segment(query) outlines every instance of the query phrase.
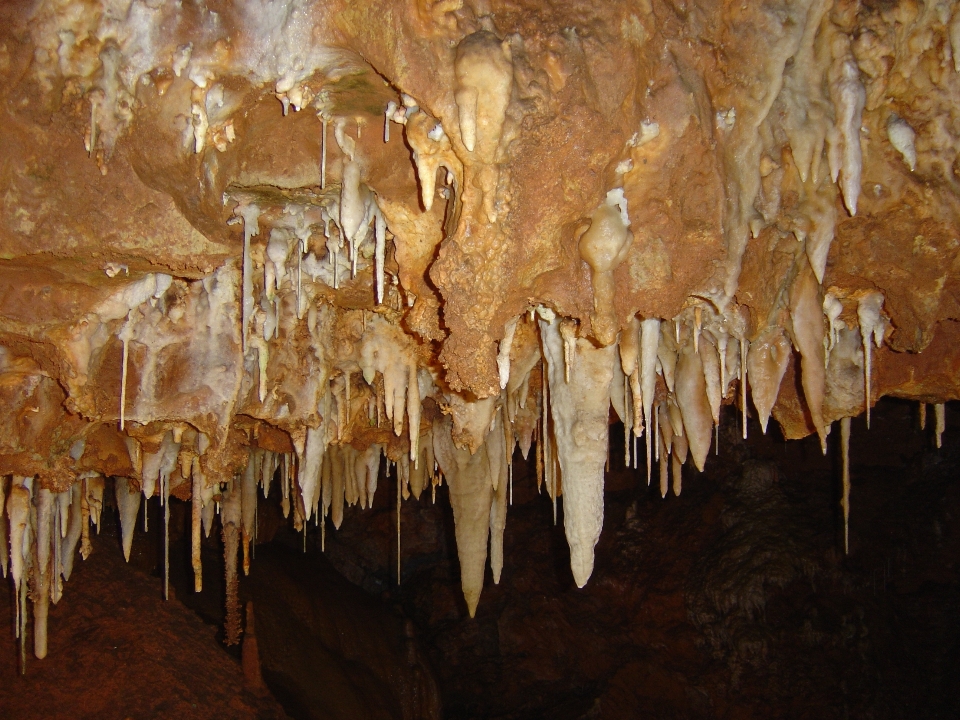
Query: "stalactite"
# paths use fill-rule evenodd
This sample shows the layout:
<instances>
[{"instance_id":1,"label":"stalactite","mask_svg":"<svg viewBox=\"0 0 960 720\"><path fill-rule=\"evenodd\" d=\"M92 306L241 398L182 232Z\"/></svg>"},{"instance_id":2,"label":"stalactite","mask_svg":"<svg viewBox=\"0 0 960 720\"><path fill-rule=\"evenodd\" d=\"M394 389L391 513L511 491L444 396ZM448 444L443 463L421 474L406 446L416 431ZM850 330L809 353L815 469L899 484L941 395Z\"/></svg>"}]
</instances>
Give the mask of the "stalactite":
<instances>
[{"instance_id":1,"label":"stalactite","mask_svg":"<svg viewBox=\"0 0 960 720\"><path fill-rule=\"evenodd\" d=\"M89 535L90 513L90 508L87 490L87 479L81 479L81 495L80 499L81 507L81 556L85 561L92 553L92 547Z\"/></svg>"},{"instance_id":2,"label":"stalactite","mask_svg":"<svg viewBox=\"0 0 960 720\"><path fill-rule=\"evenodd\" d=\"M824 339L825 335L823 306L819 296L820 287L809 263L803 255L801 267L789 293L789 307L794 344L801 354L801 382L806 403L814 426L820 438L822 450L826 454L826 428L823 416L823 405L826 391Z\"/></svg>"},{"instance_id":3,"label":"stalactite","mask_svg":"<svg viewBox=\"0 0 960 720\"><path fill-rule=\"evenodd\" d=\"M945 403L939 403L935 405L935 424L936 446L938 449L942 447L942 436L945 430Z\"/></svg>"},{"instance_id":4,"label":"stalactite","mask_svg":"<svg viewBox=\"0 0 960 720\"><path fill-rule=\"evenodd\" d=\"M119 426L121 431L125 429L126 405L128 366L129 344L133 334L133 329L130 312L128 313L126 321L119 334L122 346L121 385L119 414L120 416L120 422Z\"/></svg>"},{"instance_id":5,"label":"stalactite","mask_svg":"<svg viewBox=\"0 0 960 720\"><path fill-rule=\"evenodd\" d=\"M702 315L703 309L699 304L694 307L693 347L694 345L694 351L699 352L699 342L702 329Z\"/></svg>"},{"instance_id":6,"label":"stalactite","mask_svg":"<svg viewBox=\"0 0 960 720\"><path fill-rule=\"evenodd\" d=\"M59 511L63 506L62 498L66 495L69 499L69 492L65 493L56 493L55 498L55 506L51 539L53 551L51 562L50 597L51 602L56 605L62 597L63 584L62 579L62 520L63 514Z\"/></svg>"},{"instance_id":7,"label":"stalactite","mask_svg":"<svg viewBox=\"0 0 960 720\"><path fill-rule=\"evenodd\" d=\"M766 433L769 418L778 395L780 386L789 364L790 354L790 344L780 327L772 326L765 329L751 345L747 361L753 402L756 409L762 432Z\"/></svg>"},{"instance_id":8,"label":"stalactite","mask_svg":"<svg viewBox=\"0 0 960 720\"><path fill-rule=\"evenodd\" d=\"M426 447L421 447L419 451L417 461L410 467L410 490L415 499L419 500L428 480L428 476L427 463L425 459L426 451Z\"/></svg>"},{"instance_id":9,"label":"stalactite","mask_svg":"<svg viewBox=\"0 0 960 720\"><path fill-rule=\"evenodd\" d=\"M835 106L837 129L828 156L831 160L831 172L834 183L839 177L844 203L852 217L856 215L861 182L862 156L860 136L862 124L862 114L866 100L866 92L860 80L860 70L850 48L850 39L841 34L833 40L831 48L834 60L828 74L831 98Z\"/></svg>"},{"instance_id":10,"label":"stalactite","mask_svg":"<svg viewBox=\"0 0 960 720\"><path fill-rule=\"evenodd\" d=\"M62 540L61 552L62 572L63 579L68 581L72 573L77 546L81 539L82 533L86 524L86 518L83 511L82 492L83 481L79 480L66 493L69 497L69 511L66 532Z\"/></svg>"},{"instance_id":11,"label":"stalactite","mask_svg":"<svg viewBox=\"0 0 960 720\"><path fill-rule=\"evenodd\" d=\"M239 588L239 580L237 570L237 559L239 548L242 518L241 511L241 491L234 481L230 481L222 495L221 517L225 559L226 606L225 641L227 645L235 645L240 642L241 628L241 620L238 594Z\"/></svg>"},{"instance_id":12,"label":"stalactite","mask_svg":"<svg viewBox=\"0 0 960 720\"><path fill-rule=\"evenodd\" d=\"M326 116L321 113L320 117L322 125L321 148L320 176L321 184L321 189L326 189L326 183L327 149L327 130L328 120Z\"/></svg>"},{"instance_id":13,"label":"stalactite","mask_svg":"<svg viewBox=\"0 0 960 720\"><path fill-rule=\"evenodd\" d=\"M672 430L669 422L660 417L658 424L660 431L658 440L659 454L659 476L661 497L665 498L667 494L669 486L669 465L670 459L668 455L670 448L670 442L672 442ZM657 415L663 415L663 405Z\"/></svg>"},{"instance_id":14,"label":"stalactite","mask_svg":"<svg viewBox=\"0 0 960 720\"><path fill-rule=\"evenodd\" d=\"M506 389L510 376L510 354L519 318L513 318L504 324L504 335L499 344L497 360L499 380L501 389Z\"/></svg>"},{"instance_id":15,"label":"stalactite","mask_svg":"<svg viewBox=\"0 0 960 720\"><path fill-rule=\"evenodd\" d=\"M8 575L10 554L9 527L7 515L5 511L6 503L6 498L8 494L8 479L5 475L0 475L0 568L5 579Z\"/></svg>"},{"instance_id":16,"label":"stalactite","mask_svg":"<svg viewBox=\"0 0 960 720\"><path fill-rule=\"evenodd\" d=\"M36 529L34 576L35 584L33 596L34 616L34 654L39 659L43 659L47 655L48 621L51 581L52 576L51 555L53 537L53 495L48 489L41 487L36 491Z\"/></svg>"},{"instance_id":17,"label":"stalactite","mask_svg":"<svg viewBox=\"0 0 960 720\"><path fill-rule=\"evenodd\" d=\"M849 554L849 526L850 504L850 475L849 448L851 425L851 418L845 416L841 421L842 470L842 482L843 488L842 503L842 507L844 519L844 544L845 554Z\"/></svg>"},{"instance_id":18,"label":"stalactite","mask_svg":"<svg viewBox=\"0 0 960 720\"><path fill-rule=\"evenodd\" d=\"M682 462L675 448L671 456L672 458L672 489L675 497L679 497L682 489ZM675 447L677 440L675 437Z\"/></svg>"},{"instance_id":19,"label":"stalactite","mask_svg":"<svg viewBox=\"0 0 960 720\"><path fill-rule=\"evenodd\" d=\"M243 220L244 227L242 263L241 326L242 349L245 354L247 350L249 331L249 323L254 310L252 279L252 260L250 246L251 238L259 234L259 209L256 205L250 204L241 206L238 210Z\"/></svg>"},{"instance_id":20,"label":"stalactite","mask_svg":"<svg viewBox=\"0 0 960 720\"><path fill-rule=\"evenodd\" d=\"M132 480L118 476L115 480L115 489L117 504L119 510L123 551L125 560L129 562L134 534L134 529L140 505L140 491L133 486Z\"/></svg>"},{"instance_id":21,"label":"stalactite","mask_svg":"<svg viewBox=\"0 0 960 720\"><path fill-rule=\"evenodd\" d=\"M872 387L871 379L872 341L879 347L882 341L884 327L880 314L884 298L880 292L871 292L866 294L859 299L857 312L861 333L864 355L864 397L867 429L870 429L870 422Z\"/></svg>"},{"instance_id":22,"label":"stalactite","mask_svg":"<svg viewBox=\"0 0 960 720\"><path fill-rule=\"evenodd\" d=\"M49 573L50 555L53 548L53 538L54 498L53 493L41 486L36 492L37 522L36 546L37 550L37 570L41 583L46 582L46 577Z\"/></svg>"},{"instance_id":23,"label":"stalactite","mask_svg":"<svg viewBox=\"0 0 960 720\"><path fill-rule=\"evenodd\" d=\"M704 335L699 345L699 353L704 375L706 392L710 407L714 426L718 427L720 419L720 408L722 399L721 390L722 381L721 366L717 348L710 336Z\"/></svg>"},{"instance_id":24,"label":"stalactite","mask_svg":"<svg viewBox=\"0 0 960 720\"><path fill-rule=\"evenodd\" d=\"M659 435L660 432L659 427L659 406L653 409L653 427L652 432L654 437L655 459L658 463L660 459L660 444L656 439ZM650 484L648 478L648 486Z\"/></svg>"},{"instance_id":25,"label":"stalactite","mask_svg":"<svg viewBox=\"0 0 960 720\"><path fill-rule=\"evenodd\" d=\"M258 475L257 460L260 454L257 450L251 450L248 455L248 460L242 476L240 488L241 501L241 529L243 556L243 572L245 576L249 575L250 561L250 546L255 530L257 499L256 483Z\"/></svg>"},{"instance_id":26,"label":"stalactite","mask_svg":"<svg viewBox=\"0 0 960 720\"><path fill-rule=\"evenodd\" d=\"M748 358L748 344L746 338L740 338L740 381L742 437L745 441L747 438L747 379L748 372L747 368Z\"/></svg>"},{"instance_id":27,"label":"stalactite","mask_svg":"<svg viewBox=\"0 0 960 720\"><path fill-rule=\"evenodd\" d=\"M340 446L334 446L336 453L332 459L336 463L332 468L332 508L331 517L335 528L339 529L343 519L343 514L345 495L345 477L343 451Z\"/></svg>"},{"instance_id":28,"label":"stalactite","mask_svg":"<svg viewBox=\"0 0 960 720\"><path fill-rule=\"evenodd\" d=\"M105 488L105 479L99 475L95 475L87 478L88 501L91 517L97 529L98 535L100 531L100 523L103 506L103 500Z\"/></svg>"},{"instance_id":29,"label":"stalactite","mask_svg":"<svg viewBox=\"0 0 960 720\"><path fill-rule=\"evenodd\" d=\"M307 428L304 457L300 459L298 480L305 512L305 519L309 521L315 508L314 496L320 488L320 473L325 448L326 428ZM346 402L337 404L345 409ZM344 424L340 421L338 428Z\"/></svg>"},{"instance_id":30,"label":"stalactite","mask_svg":"<svg viewBox=\"0 0 960 720\"><path fill-rule=\"evenodd\" d=\"M697 468L702 472L708 455L713 433L713 422L704 371L701 361L701 354L688 344L681 351L676 373L676 400L682 415L682 424L684 432L678 432L678 427L674 427L675 434L685 436Z\"/></svg>"},{"instance_id":31,"label":"stalactite","mask_svg":"<svg viewBox=\"0 0 960 720\"><path fill-rule=\"evenodd\" d=\"M326 520L327 514L325 509L321 514L320 526L321 534L321 552L325 552L325 544L326 524Z\"/></svg>"},{"instance_id":32,"label":"stalactite","mask_svg":"<svg viewBox=\"0 0 960 720\"><path fill-rule=\"evenodd\" d=\"M268 499L270 487L277 468L277 454L271 451L264 451L264 458L261 467L261 472L260 483L262 490L264 499Z\"/></svg>"},{"instance_id":33,"label":"stalactite","mask_svg":"<svg viewBox=\"0 0 960 720\"><path fill-rule=\"evenodd\" d=\"M631 462L631 445L630 441L631 431L633 425L632 418L632 398L630 397L629 382L628 377L624 375L622 384L624 399L624 407L625 417L623 418L624 434L624 460L625 468L630 468Z\"/></svg>"},{"instance_id":34,"label":"stalactite","mask_svg":"<svg viewBox=\"0 0 960 720\"><path fill-rule=\"evenodd\" d=\"M490 564L494 583L499 584L503 563L503 536L506 523L508 487L508 469L505 436L505 410L502 405L497 411L494 418L494 425L491 429L484 444L484 448L488 455L488 461L494 493L491 502L489 526L490 550Z\"/></svg>"},{"instance_id":35,"label":"stalactite","mask_svg":"<svg viewBox=\"0 0 960 720\"><path fill-rule=\"evenodd\" d=\"M385 269L384 265L385 259L386 224L382 214L378 211L375 215L375 254L374 258L375 262L376 284L376 300L378 305L383 304Z\"/></svg>"},{"instance_id":36,"label":"stalactite","mask_svg":"<svg viewBox=\"0 0 960 720\"><path fill-rule=\"evenodd\" d=\"M541 421L538 425L535 454L536 478L536 482L538 495L541 494L544 481L544 456L543 451L544 443L542 425L547 413L541 412Z\"/></svg>"},{"instance_id":37,"label":"stalactite","mask_svg":"<svg viewBox=\"0 0 960 720\"><path fill-rule=\"evenodd\" d=\"M201 535L202 529L202 510L203 506L202 489L204 482L200 467L200 459L195 456L192 463L191 522L191 564L194 575L195 592L202 592Z\"/></svg>"},{"instance_id":38,"label":"stalactite","mask_svg":"<svg viewBox=\"0 0 960 720\"><path fill-rule=\"evenodd\" d=\"M486 561L493 493L488 452L480 450L471 454L469 450L456 447L451 437L452 421L447 417L434 421L433 436L435 456L448 483L450 500L454 515L457 550L460 566L461 585L469 614L474 617L482 588Z\"/></svg>"},{"instance_id":39,"label":"stalactite","mask_svg":"<svg viewBox=\"0 0 960 720\"><path fill-rule=\"evenodd\" d=\"M571 567L577 587L583 587L592 573L595 547L603 523L603 469L608 447L608 421L611 383L616 350L614 346L595 348L587 340L577 339L573 353L577 367L576 382L567 382L564 373L564 345L559 322L540 319L541 337L546 364L545 387L549 387L552 417L563 486L564 508L564 528L571 554Z\"/></svg>"},{"instance_id":40,"label":"stalactite","mask_svg":"<svg viewBox=\"0 0 960 720\"><path fill-rule=\"evenodd\" d=\"M15 591L17 612L17 637L22 638L22 630L25 620L25 616L22 610L26 596L26 574L28 570L28 559L31 542L29 528L32 479L14 476L12 482L6 509L10 531L11 567L11 575Z\"/></svg>"},{"instance_id":41,"label":"stalactite","mask_svg":"<svg viewBox=\"0 0 960 720\"><path fill-rule=\"evenodd\" d=\"M321 475L320 479L321 485L321 499L322 521L330 514L334 491L332 475L333 469L333 452L325 452L321 467Z\"/></svg>"},{"instance_id":42,"label":"stalactite","mask_svg":"<svg viewBox=\"0 0 960 720\"><path fill-rule=\"evenodd\" d=\"M668 392L674 392L674 377L677 360L677 341L669 330L669 326L662 323L660 337L657 351L658 369L661 373Z\"/></svg>"},{"instance_id":43,"label":"stalactite","mask_svg":"<svg viewBox=\"0 0 960 720\"><path fill-rule=\"evenodd\" d=\"M418 371L416 363L411 363L408 367L407 392L407 410L408 432L410 447L410 459L416 461L419 445L420 434L421 400L418 377Z\"/></svg>"},{"instance_id":44,"label":"stalactite","mask_svg":"<svg viewBox=\"0 0 960 720\"><path fill-rule=\"evenodd\" d=\"M163 590L163 597L165 601L169 599L170 557L170 539L169 535L170 505L170 475L162 472L161 477L161 495L163 506L163 523L164 527L163 546L163 561L164 567Z\"/></svg>"},{"instance_id":45,"label":"stalactite","mask_svg":"<svg viewBox=\"0 0 960 720\"><path fill-rule=\"evenodd\" d=\"M643 416L647 431L645 439L647 470L647 485L650 486L652 461L651 454L651 437L656 434L655 428L651 434L651 427L655 425L655 420L651 422L651 418L656 384L656 375L657 353L660 337L660 320L656 318L644 319L641 328L641 345L640 364L641 384L643 408Z\"/></svg>"},{"instance_id":46,"label":"stalactite","mask_svg":"<svg viewBox=\"0 0 960 720\"><path fill-rule=\"evenodd\" d=\"M291 507L290 502L290 454L285 454L283 460L283 471L281 475L281 507L284 519L289 517Z\"/></svg>"},{"instance_id":47,"label":"stalactite","mask_svg":"<svg viewBox=\"0 0 960 720\"><path fill-rule=\"evenodd\" d=\"M550 428L550 388L547 378L547 364L545 358L542 367L542 407L542 418L541 441L543 445L542 458L543 474L543 480L553 505L553 522L556 526L557 515L556 510L556 498L554 481L555 467L552 451L552 442Z\"/></svg>"},{"instance_id":48,"label":"stalactite","mask_svg":"<svg viewBox=\"0 0 960 720\"><path fill-rule=\"evenodd\" d=\"M576 359L575 351L577 334L577 328L575 322L570 320L561 318L558 322L559 333L562 339L563 376L565 383L570 383L573 370Z\"/></svg>"}]
</instances>

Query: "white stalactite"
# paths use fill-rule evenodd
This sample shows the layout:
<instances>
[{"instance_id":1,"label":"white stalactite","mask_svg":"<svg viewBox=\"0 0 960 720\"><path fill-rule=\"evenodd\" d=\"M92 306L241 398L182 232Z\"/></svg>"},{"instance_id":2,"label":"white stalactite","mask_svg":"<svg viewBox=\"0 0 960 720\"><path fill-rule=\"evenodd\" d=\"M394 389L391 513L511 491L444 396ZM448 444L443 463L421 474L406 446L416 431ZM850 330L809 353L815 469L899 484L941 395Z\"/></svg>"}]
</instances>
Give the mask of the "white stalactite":
<instances>
[{"instance_id":1,"label":"white stalactite","mask_svg":"<svg viewBox=\"0 0 960 720\"><path fill-rule=\"evenodd\" d=\"M652 464L651 451L651 440L656 441L651 435L652 422L651 418L656 386L656 375L657 355L660 342L660 320L656 318L648 318L643 321L641 328L640 370L644 421L647 431L645 439L646 449L647 475L647 484L650 485Z\"/></svg>"},{"instance_id":2,"label":"white stalactite","mask_svg":"<svg viewBox=\"0 0 960 720\"><path fill-rule=\"evenodd\" d=\"M382 304L384 295L385 261L386 224L382 214L378 210L375 214L375 263L376 285L376 300L378 305Z\"/></svg>"},{"instance_id":3,"label":"white stalactite","mask_svg":"<svg viewBox=\"0 0 960 720\"><path fill-rule=\"evenodd\" d=\"M593 334L604 347L615 341L619 323L615 313L614 303L616 291L613 272L626 258L633 241L633 235L629 229L630 222L627 209L627 202L621 187L608 192L605 201L592 215L589 228L584 232L579 241L579 253L591 268L594 308L591 318Z\"/></svg>"},{"instance_id":4,"label":"white stalactite","mask_svg":"<svg viewBox=\"0 0 960 720\"><path fill-rule=\"evenodd\" d=\"M864 396L867 428L869 429L872 398L872 380L871 376L872 366L872 340L879 348L882 343L885 326L880 314L884 299L881 292L872 291L864 295L859 299L857 311L864 351Z\"/></svg>"},{"instance_id":5,"label":"white stalactite","mask_svg":"<svg viewBox=\"0 0 960 720\"><path fill-rule=\"evenodd\" d=\"M708 336L702 336L699 345L699 353L706 385L706 392L709 402L714 425L719 426L720 408L722 399L721 392L721 362L716 345Z\"/></svg>"},{"instance_id":6,"label":"white stalactite","mask_svg":"<svg viewBox=\"0 0 960 720\"><path fill-rule=\"evenodd\" d=\"M450 501L453 509L462 588L469 614L473 618L482 591L484 570L486 563L493 493L488 453L482 450L472 454L468 450L456 447L451 438L452 422L447 416L433 424L433 439L436 458L449 486Z\"/></svg>"},{"instance_id":7,"label":"white stalactite","mask_svg":"<svg viewBox=\"0 0 960 720\"><path fill-rule=\"evenodd\" d=\"M915 145L916 133L908 123L897 115L892 114L887 123L887 133L890 143L901 155L912 173L916 168L917 154Z\"/></svg>"},{"instance_id":8,"label":"white stalactite","mask_svg":"<svg viewBox=\"0 0 960 720\"><path fill-rule=\"evenodd\" d=\"M819 436L823 453L826 454L826 427L823 416L823 407L826 391L825 354L824 341L825 335L823 305L820 296L820 286L808 261L803 257L803 263L789 293L789 307L794 345L801 354L801 382L806 403L814 426Z\"/></svg>"},{"instance_id":9,"label":"white stalactite","mask_svg":"<svg viewBox=\"0 0 960 720\"><path fill-rule=\"evenodd\" d=\"M119 334L122 345L121 386L119 416L120 414L120 430L125 430L126 404L128 368L129 343L133 336L133 325L130 312Z\"/></svg>"},{"instance_id":10,"label":"white stalactite","mask_svg":"<svg viewBox=\"0 0 960 720\"><path fill-rule=\"evenodd\" d=\"M751 345L747 362L749 369L751 392L754 405L757 411L762 431L765 435L770 414L778 396L780 385L789 363L790 353L790 345L781 328L772 325L764 331Z\"/></svg>"},{"instance_id":11,"label":"white stalactite","mask_svg":"<svg viewBox=\"0 0 960 720\"><path fill-rule=\"evenodd\" d=\"M305 511L305 520L310 521L314 508L314 495L319 487L320 479L320 474L326 443L326 428L307 428L305 450L304 456L300 458L298 482Z\"/></svg>"},{"instance_id":12,"label":"white stalactite","mask_svg":"<svg viewBox=\"0 0 960 720\"><path fill-rule=\"evenodd\" d=\"M504 561L503 552L503 538L506 521L508 488L508 468L507 464L504 431L504 416L505 410L502 406L495 415L494 426L489 433L484 444L484 450L487 452L492 484L494 489L490 510L490 564L494 583L499 584ZM492 482L496 477L496 483Z\"/></svg>"},{"instance_id":13,"label":"white stalactite","mask_svg":"<svg viewBox=\"0 0 960 720\"><path fill-rule=\"evenodd\" d=\"M828 74L831 98L834 104L836 115L837 137L833 145L839 140L840 148L831 147L831 152L839 153L839 167L834 163L831 169L835 183L838 171L845 206L852 217L856 215L860 188L862 164L862 153L860 145L860 130L862 123L862 115L866 100L866 92L860 80L860 70L850 50L850 41L844 34L833 39L832 52L835 60Z\"/></svg>"},{"instance_id":14,"label":"white stalactite","mask_svg":"<svg viewBox=\"0 0 960 720\"><path fill-rule=\"evenodd\" d=\"M327 130L328 120L325 116L321 114L320 117L322 125L321 146L320 179L321 177L321 189L325 189L326 187L327 144Z\"/></svg>"},{"instance_id":15,"label":"white stalactite","mask_svg":"<svg viewBox=\"0 0 960 720\"><path fill-rule=\"evenodd\" d=\"M513 318L505 323L504 328L504 335L499 344L497 360L500 388L505 389L509 381L510 375L510 354L519 318Z\"/></svg>"},{"instance_id":16,"label":"white stalactite","mask_svg":"<svg viewBox=\"0 0 960 720\"><path fill-rule=\"evenodd\" d=\"M254 308L252 268L252 259L250 249L251 238L258 235L260 231L259 225L260 209L253 202L239 205L236 212L242 218L244 227L242 265L242 288L241 323L242 351L246 353L250 321L252 317Z\"/></svg>"},{"instance_id":17,"label":"white stalactite","mask_svg":"<svg viewBox=\"0 0 960 720\"><path fill-rule=\"evenodd\" d=\"M66 493L69 497L69 510L66 533L62 540L61 550L62 568L61 572L64 580L69 581L73 568L77 546L82 534L84 520L82 510L81 494L82 490L82 481L74 484Z\"/></svg>"},{"instance_id":18,"label":"white stalactite","mask_svg":"<svg viewBox=\"0 0 960 720\"><path fill-rule=\"evenodd\" d=\"M563 342L558 321L548 322L542 319L539 324L550 392L551 411L563 486L565 534L570 547L572 572L577 586L583 588L593 571L594 551L603 524L603 484L608 445L608 421L611 384L616 347L595 348L589 341L578 339L575 346L577 369L576 382L567 382L564 375Z\"/></svg>"},{"instance_id":19,"label":"white stalactite","mask_svg":"<svg viewBox=\"0 0 960 720\"><path fill-rule=\"evenodd\" d=\"M684 435L691 451L695 465L702 473L712 440L713 420L701 356L691 345L686 345L681 351L676 373L676 400L682 415L683 432L677 432L678 428L674 427L675 435Z\"/></svg>"},{"instance_id":20,"label":"white stalactite","mask_svg":"<svg viewBox=\"0 0 960 720\"><path fill-rule=\"evenodd\" d=\"M129 562L133 539L134 529L140 505L140 493L129 479L118 476L115 480L115 490L120 519L123 552L125 560Z\"/></svg>"}]
</instances>

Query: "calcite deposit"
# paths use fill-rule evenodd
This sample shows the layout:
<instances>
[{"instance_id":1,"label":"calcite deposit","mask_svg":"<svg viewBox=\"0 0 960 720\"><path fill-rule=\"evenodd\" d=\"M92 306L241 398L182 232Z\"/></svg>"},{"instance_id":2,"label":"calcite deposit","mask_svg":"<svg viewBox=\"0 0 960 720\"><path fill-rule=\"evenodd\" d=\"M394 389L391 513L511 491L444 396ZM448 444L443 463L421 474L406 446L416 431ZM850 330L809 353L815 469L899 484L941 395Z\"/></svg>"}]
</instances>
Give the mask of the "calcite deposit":
<instances>
[{"instance_id":1,"label":"calcite deposit","mask_svg":"<svg viewBox=\"0 0 960 720\"><path fill-rule=\"evenodd\" d=\"M0 6L0 488L2 565L17 590L18 628L35 618L35 654L44 657L48 601L58 602L78 551L86 558L107 488L116 494L127 555L142 496L192 502L193 565L201 588L199 542L221 514L229 588L249 566L258 490L279 492L294 525L341 526L344 504L369 507L379 486L402 501L449 482L466 606L474 614L488 559L499 581L515 449L535 452L539 479L562 509L574 581L588 583L603 519L603 483L611 420L624 422L629 463L650 480L658 462L663 495L709 463L723 404L737 404L745 436L749 417L777 420L787 438L829 434L839 419L845 447L852 418L886 395L935 404L940 437L944 402L960 397L960 216L960 9L955 2L822 0L764 2L527 0L182 0L42 0ZM241 632L235 594L227 617L229 642ZM855 504L844 481L843 517Z\"/></svg>"}]
</instances>

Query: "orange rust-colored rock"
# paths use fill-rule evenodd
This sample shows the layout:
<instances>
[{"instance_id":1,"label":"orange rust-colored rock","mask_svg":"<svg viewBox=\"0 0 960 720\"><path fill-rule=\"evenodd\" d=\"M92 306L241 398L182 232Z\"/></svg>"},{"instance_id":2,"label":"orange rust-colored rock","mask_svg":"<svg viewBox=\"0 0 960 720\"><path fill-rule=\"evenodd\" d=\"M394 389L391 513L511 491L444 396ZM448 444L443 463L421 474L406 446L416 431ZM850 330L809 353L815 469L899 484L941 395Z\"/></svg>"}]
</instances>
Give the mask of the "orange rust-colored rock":
<instances>
[{"instance_id":1,"label":"orange rust-colored rock","mask_svg":"<svg viewBox=\"0 0 960 720\"><path fill-rule=\"evenodd\" d=\"M533 1L395 2L153 3L136 0L122 13L99 2L8 4L0 9L0 313L0 476L36 477L44 488L64 491L81 476L116 475L139 485L145 465L184 498L197 481L208 509L219 488L266 452L282 454L288 504L301 528L310 500L340 520L348 488L322 457L332 447L380 445L402 475L431 460L436 415L451 415L456 450L478 451L494 426L527 448L534 439L551 477L556 436L544 413L552 393L540 366L537 319L563 327L563 382L587 382L576 362L578 342L640 348L636 318L661 321L646 379L626 378L638 359L624 356L608 391L618 409L673 401L676 358L702 352L708 398L750 404L745 352L773 325L818 361L820 317L809 317L803 337L791 330L791 290L803 272L807 316L824 302L826 384L808 363L807 391L823 399L824 424L856 414L885 394L933 403L960 397L955 324L960 317L960 122L960 20L946 8L910 3L791 3L775 11L758 3ZM793 357L773 412L789 438L814 432ZM601 206L626 229L617 248L596 243L588 266L579 242ZM655 398L632 397L644 387L657 388Z\"/></svg>"}]
</instances>

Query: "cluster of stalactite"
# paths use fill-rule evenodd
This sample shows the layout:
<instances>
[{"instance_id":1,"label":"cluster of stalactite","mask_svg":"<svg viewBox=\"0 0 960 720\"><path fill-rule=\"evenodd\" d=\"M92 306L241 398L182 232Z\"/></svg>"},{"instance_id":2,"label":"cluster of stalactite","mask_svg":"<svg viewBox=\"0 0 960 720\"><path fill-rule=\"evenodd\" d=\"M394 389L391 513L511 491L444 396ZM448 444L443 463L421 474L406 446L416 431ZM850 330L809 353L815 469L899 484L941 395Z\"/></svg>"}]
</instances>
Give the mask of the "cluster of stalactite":
<instances>
[{"instance_id":1,"label":"cluster of stalactite","mask_svg":"<svg viewBox=\"0 0 960 720\"><path fill-rule=\"evenodd\" d=\"M282 506L295 528L341 526L345 505L371 508L382 470L396 482L398 580L401 503L446 482L453 509L463 591L471 617L479 601L487 561L499 583L515 450L535 451L538 485L562 510L573 578L581 588L590 577L603 521L604 468L609 461L611 408L624 426L625 461L650 485L656 467L661 495L680 494L685 464L701 472L718 440L722 405L737 404L744 438L751 414L765 433L790 367L799 375L798 412L825 449L832 425L841 422L844 519L849 520L849 421L879 399L875 357L919 311L904 298L903 287L828 270L839 228L887 191L877 182L864 194L865 162L883 163L905 193L923 172L927 195L956 157L953 127L896 104L886 93L926 97L927 115L960 99L960 12L941 3L865 16L828 0L788 3L732 28L722 60L712 51L679 51L692 27L707 37L709 7L683 17L651 1L619 14L608 42L632 58L637 102L613 104L609 147L591 150L596 168L554 189L564 202L545 208L528 253L511 222L539 214L546 192L529 188L570 159L551 160L542 174L524 175L558 140L520 151L541 120L589 134L611 92L590 64L601 51L588 34L566 26L546 39L506 30L486 3L416 2L397 10L403 63L382 55L347 8L302 0L239 3L218 13L199 3L39 3L25 32L35 49L26 72L40 92L77 111L88 157L105 175L124 141L152 159L143 127L176 146L156 167L191 179L189 190L154 178L203 231L224 241L224 252L201 271L188 263L97 261L83 296L51 321L21 321L4 291L0 330L0 405L13 420L0 448L2 557L17 592L17 631L23 638L29 598L33 601L35 654L45 656L47 604L59 600L77 551L90 555L89 523L99 524L105 487L113 487L128 559L141 501L160 495L167 528L171 498L190 502L194 589L202 591L200 546L219 513L226 559L227 642L240 638L239 567L249 572L259 496L278 483ZM242 134L266 100L277 124L310 115L310 181L236 170L238 146L250 155L272 139ZM687 195L655 200L658 177L673 178L690 147L718 160ZM938 445L949 393L915 387L899 394L935 404ZM929 214L953 219L954 181L942 181ZM933 335L916 322L916 347L901 337L893 350L927 348ZM913 255L940 257L941 245L916 234ZM719 219L694 213L700 191L717 201ZM437 73L427 81L407 69L419 63ZM582 277L586 302L564 284ZM775 238L776 253L760 253L763 238ZM654 58L651 37L672 50ZM777 266L750 269L760 255ZM928 283L942 291L947 275Z\"/></svg>"},{"instance_id":2,"label":"cluster of stalactite","mask_svg":"<svg viewBox=\"0 0 960 720\"><path fill-rule=\"evenodd\" d=\"M253 417L235 442L234 470L225 481L203 472L210 439L189 425L179 425L148 441L125 435L132 477L113 476L124 554L129 558L141 502L159 494L164 509L165 563L169 567L168 519L172 492L191 501L192 562L197 592L202 591L201 534L209 535L219 513L224 543L227 595L227 642L239 642L238 555L247 574L256 537L258 493L267 498L276 481L284 514L300 532L312 519L325 539L327 521L340 528L345 505L371 508L383 467L397 479L397 581L400 577L400 503L447 482L454 513L463 592L471 615L476 611L488 556L495 583L503 567L503 535L512 494L512 463L517 446L525 459L534 445L537 483L555 505L562 495L572 574L578 586L586 585L593 568L593 552L602 528L604 469L609 462L610 407L624 425L625 463L649 483L658 460L660 493L681 495L683 466L689 460L701 472L718 435L722 403L742 402L742 430L746 438L747 388L764 432L792 348L783 329L751 343L736 334L736 324L702 303L671 320L634 318L606 348L578 336L576 323L541 305L509 323L500 346L501 395L468 402L440 388L434 370L417 365L410 339L377 313L360 312L360 336L348 358L325 370L315 427L288 435ZM32 477L10 476L0 482L2 562L15 588L18 634L24 633L28 595L33 601L35 654L46 656L47 605L60 599L78 550L84 559L90 554L90 524L99 528L106 482L100 472L86 471L64 490L55 493ZM855 374L861 396L869 403L870 344L883 327L879 297L866 294L858 302L859 326L848 327L828 310L840 301L829 294L823 306L794 302L792 340L802 348L796 327L806 322L820 325L822 334L809 356L800 355L807 397L825 397L844 374ZM849 416L841 419L844 520L849 520ZM270 376L256 370L245 379L261 403ZM82 464L86 443L81 438L69 451L74 464ZM944 406L938 403L935 414L937 445L944 430ZM249 342L248 360L261 353ZM311 303L310 316L324 310Z\"/></svg>"}]
</instances>

